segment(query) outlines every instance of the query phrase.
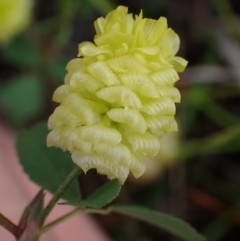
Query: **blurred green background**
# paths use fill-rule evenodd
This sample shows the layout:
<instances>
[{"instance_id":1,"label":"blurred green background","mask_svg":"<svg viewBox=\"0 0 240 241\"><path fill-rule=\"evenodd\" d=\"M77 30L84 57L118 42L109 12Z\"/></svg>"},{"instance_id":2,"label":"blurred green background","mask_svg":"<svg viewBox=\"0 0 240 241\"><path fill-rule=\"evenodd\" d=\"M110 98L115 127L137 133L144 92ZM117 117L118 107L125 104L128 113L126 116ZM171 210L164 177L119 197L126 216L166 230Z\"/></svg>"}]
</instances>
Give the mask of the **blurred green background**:
<instances>
[{"instance_id":1,"label":"blurred green background","mask_svg":"<svg viewBox=\"0 0 240 241\"><path fill-rule=\"evenodd\" d=\"M178 54L188 60L189 64L177 85L182 94L182 102L177 107L177 117L179 125L179 133L163 140L163 152L154 163L149 162L149 171L137 181L132 178L128 179L122 190L121 194L117 199L118 203L130 203L141 204L179 217L189 222L206 236L208 241L240 241L240 90L240 2L236 0L135 0L128 1L98 0L36 0L33 1L32 18L29 24L21 33L14 36L7 42L0 44L0 121L7 123L11 128L18 130L31 126L40 121L46 121L56 105L51 101L52 92L63 82L66 73L65 68L68 61L77 56L78 44L83 41L92 41L94 34L93 21L100 16L104 16L118 5L124 5L129 7L129 11L138 14L143 8L144 17L155 18L166 15L170 27L178 33L181 39L181 46ZM110 216L96 217L101 225L114 241L154 241L163 240L177 241L178 239L165 232L131 219L125 217L108 215ZM83 195L88 195L105 181L104 177L97 175L94 169L80 178Z\"/></svg>"}]
</instances>

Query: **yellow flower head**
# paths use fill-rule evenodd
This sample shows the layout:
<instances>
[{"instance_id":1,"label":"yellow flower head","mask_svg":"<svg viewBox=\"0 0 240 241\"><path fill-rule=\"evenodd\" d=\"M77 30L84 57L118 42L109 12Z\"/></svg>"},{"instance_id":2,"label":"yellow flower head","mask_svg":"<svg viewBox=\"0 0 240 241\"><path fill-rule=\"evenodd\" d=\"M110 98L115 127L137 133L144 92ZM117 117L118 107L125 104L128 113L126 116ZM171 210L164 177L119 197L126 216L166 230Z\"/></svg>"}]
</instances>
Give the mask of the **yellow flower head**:
<instances>
[{"instance_id":1,"label":"yellow flower head","mask_svg":"<svg viewBox=\"0 0 240 241\"><path fill-rule=\"evenodd\" d=\"M172 29L168 28L166 19L162 16L157 20L143 18L142 13L134 19L126 7L121 6L111 12L104 18L98 18L95 22L96 35L93 42L84 42L79 45L79 57L70 61L67 66L68 73L65 78L65 83L56 90L52 99L60 104L49 118L48 125L51 131L47 138L47 146L55 146L72 153L72 160L85 171L95 167L99 173L107 175L109 179L118 178L123 184L131 170L136 179L145 172L145 159L158 155L160 145L159 140L163 133L177 131L177 125L174 118L175 110L175 102L180 102L180 93L173 85L179 78L177 72L184 71L188 61L175 56L179 48L180 41L178 36Z\"/></svg>"},{"instance_id":2,"label":"yellow flower head","mask_svg":"<svg viewBox=\"0 0 240 241\"><path fill-rule=\"evenodd\" d=\"M22 30L30 22L31 14L32 1L30 0L0 0L0 42L5 42L7 41L13 36Z\"/></svg>"}]
</instances>

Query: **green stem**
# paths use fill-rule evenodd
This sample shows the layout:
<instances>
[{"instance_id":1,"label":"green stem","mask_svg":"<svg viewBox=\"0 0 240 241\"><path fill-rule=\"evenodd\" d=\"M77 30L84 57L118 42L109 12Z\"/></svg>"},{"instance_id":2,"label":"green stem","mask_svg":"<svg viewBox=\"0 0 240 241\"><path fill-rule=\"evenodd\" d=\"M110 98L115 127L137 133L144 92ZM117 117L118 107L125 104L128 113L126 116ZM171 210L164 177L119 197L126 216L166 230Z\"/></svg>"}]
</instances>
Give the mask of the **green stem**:
<instances>
[{"instance_id":1,"label":"green stem","mask_svg":"<svg viewBox=\"0 0 240 241\"><path fill-rule=\"evenodd\" d=\"M10 220L0 213L0 225L1 225L10 232L16 237L17 237L18 233L18 227L10 221Z\"/></svg>"},{"instance_id":2,"label":"green stem","mask_svg":"<svg viewBox=\"0 0 240 241\"><path fill-rule=\"evenodd\" d=\"M59 200L62 196L66 190L75 178L81 173L81 169L77 166L75 166L75 167L72 171L63 182L59 187L50 201L46 207L44 211L42 221L41 219L41 224L42 226L44 222L47 217L55 205Z\"/></svg>"},{"instance_id":3,"label":"green stem","mask_svg":"<svg viewBox=\"0 0 240 241\"><path fill-rule=\"evenodd\" d=\"M86 210L85 208L85 212L89 213L102 215L106 215L112 212L112 209L111 208L105 209L95 209L87 208Z\"/></svg>"},{"instance_id":4,"label":"green stem","mask_svg":"<svg viewBox=\"0 0 240 241\"><path fill-rule=\"evenodd\" d=\"M48 231L56 226L61 223L78 214L84 212L96 214L105 215L111 212L110 210L106 209L101 210L97 209L92 209L83 207L79 207L57 219L54 221L48 224L41 229L41 233L47 232Z\"/></svg>"},{"instance_id":5,"label":"green stem","mask_svg":"<svg viewBox=\"0 0 240 241\"><path fill-rule=\"evenodd\" d=\"M61 223L74 216L79 213L83 211L81 208L76 208L78 209L75 209L72 211L66 214L52 222L48 224L41 229L41 233L47 232L48 231L56 226Z\"/></svg>"}]
</instances>

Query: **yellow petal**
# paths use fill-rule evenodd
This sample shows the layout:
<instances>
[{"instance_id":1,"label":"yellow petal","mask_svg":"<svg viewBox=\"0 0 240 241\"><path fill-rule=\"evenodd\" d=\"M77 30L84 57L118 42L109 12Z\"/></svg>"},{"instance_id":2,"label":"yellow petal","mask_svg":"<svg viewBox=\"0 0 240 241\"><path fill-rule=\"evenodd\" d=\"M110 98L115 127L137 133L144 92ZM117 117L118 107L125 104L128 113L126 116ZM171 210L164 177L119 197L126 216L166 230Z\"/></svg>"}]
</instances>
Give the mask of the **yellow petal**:
<instances>
[{"instance_id":1,"label":"yellow petal","mask_svg":"<svg viewBox=\"0 0 240 241\"><path fill-rule=\"evenodd\" d=\"M139 112L139 111L132 109L111 109L111 110L107 112L107 114L109 117L111 119L116 122L123 123L127 124L135 130L139 132L143 133L146 131L147 127L145 121L143 117Z\"/></svg>"},{"instance_id":2,"label":"yellow petal","mask_svg":"<svg viewBox=\"0 0 240 241\"><path fill-rule=\"evenodd\" d=\"M83 125L90 125L100 121L100 114L107 112L107 107L100 103L93 101L87 100L83 98L79 94L75 93L72 93L65 97L65 98L63 102L64 106L71 112L75 114L79 119L79 122Z\"/></svg>"},{"instance_id":3,"label":"yellow petal","mask_svg":"<svg viewBox=\"0 0 240 241\"><path fill-rule=\"evenodd\" d=\"M53 101L56 102L60 103L64 98L65 97L67 96L70 90L70 87L67 85L62 85L58 87L55 91L52 98Z\"/></svg>"},{"instance_id":4,"label":"yellow petal","mask_svg":"<svg viewBox=\"0 0 240 241\"><path fill-rule=\"evenodd\" d=\"M180 57L176 56L175 56L171 58L170 61L170 62L175 70L178 72L183 72L185 69L187 65L188 61L187 61L184 59Z\"/></svg>"},{"instance_id":5,"label":"yellow petal","mask_svg":"<svg viewBox=\"0 0 240 241\"><path fill-rule=\"evenodd\" d=\"M163 69L155 72L151 75L151 78L157 83L155 84L162 85L169 85L175 83L179 78L178 74L177 74L176 70L175 70L171 67L167 67Z\"/></svg>"},{"instance_id":6,"label":"yellow petal","mask_svg":"<svg viewBox=\"0 0 240 241\"><path fill-rule=\"evenodd\" d=\"M105 33L105 27L104 29L105 25L105 21L106 22L104 18L102 17L98 18L94 23L94 25L97 35L101 35Z\"/></svg>"},{"instance_id":7,"label":"yellow petal","mask_svg":"<svg viewBox=\"0 0 240 241\"><path fill-rule=\"evenodd\" d=\"M94 168L96 168L98 173L102 174L107 175L109 179L115 179L115 178L119 179L122 184L124 183L129 173L129 171L128 167L124 166L125 165L116 164L113 160L105 158L97 154L84 154L76 150L72 152L72 158L73 162L81 168L86 173L89 169Z\"/></svg>"},{"instance_id":8,"label":"yellow petal","mask_svg":"<svg viewBox=\"0 0 240 241\"><path fill-rule=\"evenodd\" d=\"M116 73L131 73L146 74L150 73L150 70L139 61L131 55L126 55L124 56L111 59L110 59L106 61L111 69Z\"/></svg>"},{"instance_id":9,"label":"yellow petal","mask_svg":"<svg viewBox=\"0 0 240 241\"><path fill-rule=\"evenodd\" d=\"M131 154L129 149L127 146L120 143L118 144L109 144L99 143L101 144L96 144L94 147L94 149L98 154L102 156L113 160L116 162L121 162L127 164L125 165L130 165L130 164L132 160Z\"/></svg>"},{"instance_id":10,"label":"yellow petal","mask_svg":"<svg viewBox=\"0 0 240 241\"><path fill-rule=\"evenodd\" d=\"M153 82L147 75L133 74L122 74L119 76L121 80L121 83L125 85L131 89L138 94L149 97L154 98L160 97L156 87Z\"/></svg>"},{"instance_id":11,"label":"yellow petal","mask_svg":"<svg viewBox=\"0 0 240 241\"><path fill-rule=\"evenodd\" d=\"M97 46L102 47L107 45L108 46L112 49L116 49L121 48L123 44L127 44L129 48L132 48L134 45L135 40L134 36L119 32L117 32L113 31L100 36L95 36L94 41L95 42Z\"/></svg>"},{"instance_id":12,"label":"yellow petal","mask_svg":"<svg viewBox=\"0 0 240 241\"><path fill-rule=\"evenodd\" d=\"M69 148L67 148L68 144L65 139L63 139L59 129L54 129L56 130L53 130L48 134L47 139L47 146L50 147L58 147L62 149L64 151L65 151Z\"/></svg>"},{"instance_id":13,"label":"yellow petal","mask_svg":"<svg viewBox=\"0 0 240 241\"><path fill-rule=\"evenodd\" d=\"M164 33L167 28L167 23L166 18L162 17L157 21L152 19L146 19L145 21L144 28L143 32L144 30L145 37L147 41L148 45L152 46L153 45L158 43L159 39L161 39Z\"/></svg>"},{"instance_id":14,"label":"yellow petal","mask_svg":"<svg viewBox=\"0 0 240 241\"><path fill-rule=\"evenodd\" d=\"M75 129L68 128L64 128L61 134L61 138L67 143L67 149L72 152L72 151L76 149L85 153L90 153L93 149L92 144L81 139L79 133L79 131Z\"/></svg>"},{"instance_id":15,"label":"yellow petal","mask_svg":"<svg viewBox=\"0 0 240 241\"><path fill-rule=\"evenodd\" d=\"M87 71L94 77L98 80L105 84L106 86L110 86L119 85L120 83L117 77L105 62L94 62L87 67Z\"/></svg>"},{"instance_id":16,"label":"yellow petal","mask_svg":"<svg viewBox=\"0 0 240 241\"><path fill-rule=\"evenodd\" d=\"M109 56L113 56L113 55L112 51L108 48L99 48L91 42L81 42L83 43L79 44L79 52L78 57L85 56L95 56L101 54L105 54Z\"/></svg>"},{"instance_id":17,"label":"yellow petal","mask_svg":"<svg viewBox=\"0 0 240 241\"><path fill-rule=\"evenodd\" d=\"M117 31L126 32L126 24L127 20L128 8L123 6L119 6L116 10L111 11L106 17L106 31Z\"/></svg>"},{"instance_id":18,"label":"yellow petal","mask_svg":"<svg viewBox=\"0 0 240 241\"><path fill-rule=\"evenodd\" d=\"M75 88L78 89L83 90L85 89L91 92L94 92L104 87L104 84L96 79L97 78L94 78L90 75L81 71L77 71L73 73L70 80L70 85Z\"/></svg>"},{"instance_id":19,"label":"yellow petal","mask_svg":"<svg viewBox=\"0 0 240 241\"><path fill-rule=\"evenodd\" d=\"M159 99L151 101L147 101L147 102L143 104L143 108L141 110L149 115L160 115L158 114L165 115L174 115L176 110L174 102L171 99L167 98L159 98Z\"/></svg>"},{"instance_id":20,"label":"yellow petal","mask_svg":"<svg viewBox=\"0 0 240 241\"><path fill-rule=\"evenodd\" d=\"M74 58L76 59L72 59L71 62L70 60L66 67L66 69L69 73L73 73L73 72L81 70L85 68L86 67L82 59L78 58Z\"/></svg>"},{"instance_id":21,"label":"yellow petal","mask_svg":"<svg viewBox=\"0 0 240 241\"><path fill-rule=\"evenodd\" d=\"M132 152L132 161L130 165L130 168L135 178L138 178L145 172L146 168L146 164L144 158L143 159L142 155L138 154Z\"/></svg>"},{"instance_id":22,"label":"yellow petal","mask_svg":"<svg viewBox=\"0 0 240 241\"><path fill-rule=\"evenodd\" d=\"M115 86L113 87L109 87L102 89L96 93L97 96L102 99L110 103L118 103L120 106L137 108L141 108L142 106L141 102L137 95L132 91L131 90L124 86Z\"/></svg>"},{"instance_id":23,"label":"yellow petal","mask_svg":"<svg viewBox=\"0 0 240 241\"><path fill-rule=\"evenodd\" d=\"M152 46L154 47L143 47L135 49L133 50L135 51L131 51L134 53L139 52L149 55L156 55L160 50L161 49L157 46Z\"/></svg>"},{"instance_id":24,"label":"yellow petal","mask_svg":"<svg viewBox=\"0 0 240 241\"><path fill-rule=\"evenodd\" d=\"M72 113L71 112L70 110L63 106L58 106L55 110L53 114L49 117L48 126L49 129L60 128L58 127L65 126L76 127L82 124L78 117Z\"/></svg>"},{"instance_id":25,"label":"yellow petal","mask_svg":"<svg viewBox=\"0 0 240 241\"><path fill-rule=\"evenodd\" d=\"M80 130L80 135L82 139L88 142L93 143L102 143L113 144L117 144L121 142L122 138L121 134L116 129L109 127L104 126L104 125L99 124L97 125L87 126L83 126Z\"/></svg>"},{"instance_id":26,"label":"yellow petal","mask_svg":"<svg viewBox=\"0 0 240 241\"><path fill-rule=\"evenodd\" d=\"M163 116L144 116L147 124L148 128L150 128L151 132L154 134L158 134L166 132L174 132L178 130L177 124L174 118L175 117Z\"/></svg>"},{"instance_id":27,"label":"yellow petal","mask_svg":"<svg viewBox=\"0 0 240 241\"><path fill-rule=\"evenodd\" d=\"M164 97L168 97L174 101L175 103L179 103L181 99L181 97L180 93L178 89L174 87L164 87L160 86L157 88L160 95L160 96Z\"/></svg>"},{"instance_id":28,"label":"yellow petal","mask_svg":"<svg viewBox=\"0 0 240 241\"><path fill-rule=\"evenodd\" d=\"M178 51L180 43L180 40L178 36L172 29L168 29L165 33L162 39L161 40L160 46L162 53L165 57L170 57L175 55Z\"/></svg>"},{"instance_id":29,"label":"yellow petal","mask_svg":"<svg viewBox=\"0 0 240 241\"><path fill-rule=\"evenodd\" d=\"M158 139L151 134L147 132L146 132L142 134L141 133L131 134L127 136L128 141L130 142L134 151L135 152L137 153L138 152L145 156L153 156L157 155L158 152L160 147L160 143L159 143Z\"/></svg>"}]
</instances>

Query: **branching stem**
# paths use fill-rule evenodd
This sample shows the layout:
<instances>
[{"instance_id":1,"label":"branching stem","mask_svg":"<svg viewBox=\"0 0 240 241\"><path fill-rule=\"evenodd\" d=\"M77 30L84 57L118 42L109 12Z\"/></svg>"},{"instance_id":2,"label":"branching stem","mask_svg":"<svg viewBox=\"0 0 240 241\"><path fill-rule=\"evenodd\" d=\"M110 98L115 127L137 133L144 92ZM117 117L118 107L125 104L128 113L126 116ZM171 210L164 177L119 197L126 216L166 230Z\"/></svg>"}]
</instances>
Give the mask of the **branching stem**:
<instances>
[{"instance_id":1,"label":"branching stem","mask_svg":"<svg viewBox=\"0 0 240 241\"><path fill-rule=\"evenodd\" d=\"M75 166L75 167L72 171L63 182L59 187L50 201L46 207L44 211L43 217L41 221L41 225L43 225L47 217L55 205L59 200L62 196L66 190L76 177L81 173L81 169L77 166Z\"/></svg>"},{"instance_id":2,"label":"branching stem","mask_svg":"<svg viewBox=\"0 0 240 241\"><path fill-rule=\"evenodd\" d=\"M61 223L78 214L83 212L92 213L96 214L105 215L111 212L111 210L109 209L92 209L83 207L79 207L57 219L54 221L48 224L41 229L41 233L48 231L56 226Z\"/></svg>"},{"instance_id":3,"label":"branching stem","mask_svg":"<svg viewBox=\"0 0 240 241\"><path fill-rule=\"evenodd\" d=\"M0 212L0 225L2 226L10 232L17 238L18 232L18 227L14 224L7 218L2 214Z\"/></svg>"}]
</instances>

